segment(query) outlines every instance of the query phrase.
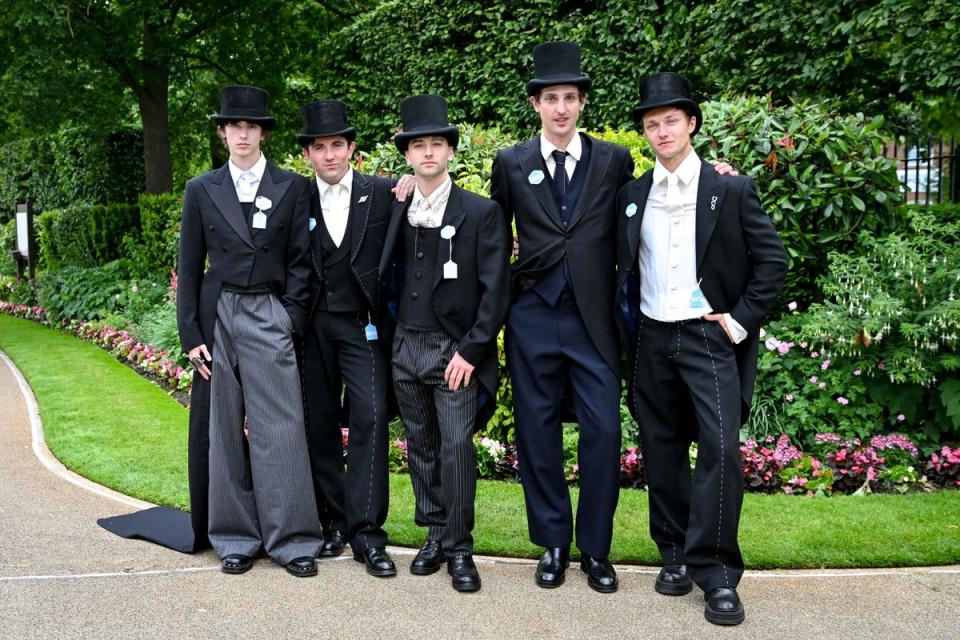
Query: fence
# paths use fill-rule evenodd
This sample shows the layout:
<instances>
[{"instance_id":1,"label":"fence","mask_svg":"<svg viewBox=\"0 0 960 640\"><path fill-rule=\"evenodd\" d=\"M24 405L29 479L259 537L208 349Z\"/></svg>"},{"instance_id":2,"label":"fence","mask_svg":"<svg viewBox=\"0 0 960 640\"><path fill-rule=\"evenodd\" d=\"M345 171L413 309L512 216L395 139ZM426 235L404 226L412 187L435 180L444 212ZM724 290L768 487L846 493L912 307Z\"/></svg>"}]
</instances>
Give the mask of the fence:
<instances>
[{"instance_id":1,"label":"fence","mask_svg":"<svg viewBox=\"0 0 960 640\"><path fill-rule=\"evenodd\" d=\"M897 172L906 194L906 202L917 204L936 204L950 202L955 203L960 202L960 152L955 138L950 138L949 145L945 139L912 139L901 138L888 145L885 154L897 161Z\"/></svg>"}]
</instances>

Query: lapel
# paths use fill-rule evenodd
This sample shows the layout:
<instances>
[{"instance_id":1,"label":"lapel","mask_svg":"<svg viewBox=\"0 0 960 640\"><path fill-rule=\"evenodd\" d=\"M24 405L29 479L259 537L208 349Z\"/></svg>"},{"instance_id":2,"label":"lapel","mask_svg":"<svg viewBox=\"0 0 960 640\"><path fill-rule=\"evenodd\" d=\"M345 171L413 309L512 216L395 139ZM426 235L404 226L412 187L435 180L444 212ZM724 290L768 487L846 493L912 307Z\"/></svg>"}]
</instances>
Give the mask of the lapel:
<instances>
[{"instance_id":1,"label":"lapel","mask_svg":"<svg viewBox=\"0 0 960 640\"><path fill-rule=\"evenodd\" d=\"M612 149L608 144L602 144L593 138L589 143L584 140L583 145L591 144L586 178L576 206L570 220L570 226L571 230L583 216L597 192L607 172L608 167L613 157Z\"/></svg>"},{"instance_id":2,"label":"lapel","mask_svg":"<svg viewBox=\"0 0 960 640\"><path fill-rule=\"evenodd\" d=\"M636 214L628 218L627 225L627 240L630 260L627 264L632 265L636 262L641 236L642 223L646 204L652 184L653 174L652 170L645 173L637 182L637 189L630 192L637 194L625 206L636 203L637 209ZM626 215L625 210L616 212L619 215Z\"/></svg>"},{"instance_id":3,"label":"lapel","mask_svg":"<svg viewBox=\"0 0 960 640\"><path fill-rule=\"evenodd\" d=\"M698 187L698 192L696 208L696 268L699 275L702 261L708 244L714 230L722 208L726 189L712 165L707 162L702 162Z\"/></svg>"},{"instance_id":4,"label":"lapel","mask_svg":"<svg viewBox=\"0 0 960 640\"><path fill-rule=\"evenodd\" d=\"M238 199L235 186L231 178L228 164L224 164L214 175L212 180L203 184L204 188L223 218L241 239L253 249L254 245L252 237Z\"/></svg>"},{"instance_id":5,"label":"lapel","mask_svg":"<svg viewBox=\"0 0 960 640\"><path fill-rule=\"evenodd\" d=\"M462 190L453 182L450 194L440 227L441 230L448 225L453 226L456 231L455 235L449 241L440 237L438 241L433 288L435 289L442 279L444 263L450 260L452 247L458 242L462 224L465 217L462 200Z\"/></svg>"},{"instance_id":6,"label":"lapel","mask_svg":"<svg viewBox=\"0 0 960 640\"><path fill-rule=\"evenodd\" d=\"M354 169L353 174L353 182L351 192L351 199L348 223L348 228L352 242L350 260L351 264L355 261L364 240L373 198L373 183Z\"/></svg>"},{"instance_id":7,"label":"lapel","mask_svg":"<svg viewBox=\"0 0 960 640\"><path fill-rule=\"evenodd\" d=\"M550 186L550 178L546 171L540 151L540 137L536 136L522 143L518 151L518 157L523 174L523 180L527 183L539 202L542 208L559 229L564 229L561 218L552 194ZM533 171L541 171L545 178L538 184L530 183L529 177Z\"/></svg>"},{"instance_id":8,"label":"lapel","mask_svg":"<svg viewBox=\"0 0 960 640\"><path fill-rule=\"evenodd\" d=\"M271 204L270 208L263 211L268 214L267 223L268 230L273 225L278 224L274 216L275 216L278 206L292 183L290 176L282 173L280 169L268 161L257 191L256 197L264 197L270 200Z\"/></svg>"},{"instance_id":9,"label":"lapel","mask_svg":"<svg viewBox=\"0 0 960 640\"><path fill-rule=\"evenodd\" d=\"M407 212L412 202L412 193L404 202L393 201L391 205L391 216L384 242L384 246L379 265L378 272L381 279L386 275L391 266L395 249L398 234L402 223L406 222L407 216Z\"/></svg>"}]
</instances>

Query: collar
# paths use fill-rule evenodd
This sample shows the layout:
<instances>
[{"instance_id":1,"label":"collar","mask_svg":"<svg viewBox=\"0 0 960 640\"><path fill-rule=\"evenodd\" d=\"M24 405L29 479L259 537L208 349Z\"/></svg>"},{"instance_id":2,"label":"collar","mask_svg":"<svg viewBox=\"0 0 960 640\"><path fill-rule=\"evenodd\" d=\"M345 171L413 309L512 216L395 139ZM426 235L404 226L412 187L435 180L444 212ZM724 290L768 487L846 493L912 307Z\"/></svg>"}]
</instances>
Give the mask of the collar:
<instances>
[{"instance_id":1,"label":"collar","mask_svg":"<svg viewBox=\"0 0 960 640\"><path fill-rule=\"evenodd\" d=\"M688 186L699 178L700 170L703 162L692 148L690 152L673 173L676 174L681 183ZM664 183L670 173L661 162L658 158L655 162L653 177L653 184L659 184Z\"/></svg>"},{"instance_id":2,"label":"collar","mask_svg":"<svg viewBox=\"0 0 960 640\"><path fill-rule=\"evenodd\" d=\"M565 149L559 149L565 151L579 163L582 153L582 141L578 131L575 131L575 135ZM549 141L541 130L540 139L540 152L545 162L550 157L553 151L559 148Z\"/></svg>"},{"instance_id":3,"label":"collar","mask_svg":"<svg viewBox=\"0 0 960 640\"><path fill-rule=\"evenodd\" d=\"M252 172L258 181L262 179L263 174L266 168L266 159L263 153L261 152L258 162L248 171ZM236 184L240 177L245 171L236 166L231 160L228 160L228 165L233 183Z\"/></svg>"},{"instance_id":4,"label":"collar","mask_svg":"<svg viewBox=\"0 0 960 640\"><path fill-rule=\"evenodd\" d=\"M352 166L350 166L347 171L336 184L340 184L346 189L346 193L350 194L352 192L353 174ZM319 194L322 196L328 188L334 186L322 180L319 176L315 176L315 180L317 185Z\"/></svg>"},{"instance_id":5,"label":"collar","mask_svg":"<svg viewBox=\"0 0 960 640\"><path fill-rule=\"evenodd\" d=\"M417 185L415 188L412 201L411 208L418 208L421 201L426 200L430 203L431 209L435 210L441 204L445 204L448 199L451 190L452 180L447 173L445 181L428 196L423 196Z\"/></svg>"}]
</instances>

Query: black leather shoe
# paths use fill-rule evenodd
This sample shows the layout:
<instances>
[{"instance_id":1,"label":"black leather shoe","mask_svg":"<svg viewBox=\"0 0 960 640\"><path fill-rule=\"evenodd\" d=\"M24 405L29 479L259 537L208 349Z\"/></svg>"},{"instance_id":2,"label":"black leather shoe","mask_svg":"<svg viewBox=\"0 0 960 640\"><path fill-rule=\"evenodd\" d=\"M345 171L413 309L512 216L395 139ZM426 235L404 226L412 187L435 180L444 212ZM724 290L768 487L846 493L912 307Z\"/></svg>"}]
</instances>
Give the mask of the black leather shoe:
<instances>
[{"instance_id":1,"label":"black leather shoe","mask_svg":"<svg viewBox=\"0 0 960 640\"><path fill-rule=\"evenodd\" d=\"M587 574L588 585L597 592L604 593L612 593L616 591L618 587L618 581L615 570L607 558L598 559L581 553L581 559L580 564L581 570Z\"/></svg>"},{"instance_id":2,"label":"black leather shoe","mask_svg":"<svg viewBox=\"0 0 960 640\"><path fill-rule=\"evenodd\" d=\"M680 596L685 595L691 591L693 587L693 583L687 572L686 565L665 565L660 571L655 584L655 592L665 595Z\"/></svg>"},{"instance_id":3,"label":"black leather shoe","mask_svg":"<svg viewBox=\"0 0 960 640\"><path fill-rule=\"evenodd\" d=\"M306 556L296 558L287 563L285 566L287 572L297 577L311 577L317 575L317 566L314 558Z\"/></svg>"},{"instance_id":4,"label":"black leather shoe","mask_svg":"<svg viewBox=\"0 0 960 640\"><path fill-rule=\"evenodd\" d=\"M411 573L415 575L429 575L438 571L441 567L445 559L440 542L435 540L427 540L421 548L412 562L410 568Z\"/></svg>"},{"instance_id":5,"label":"black leather shoe","mask_svg":"<svg viewBox=\"0 0 960 640\"><path fill-rule=\"evenodd\" d=\"M222 564L221 568L222 572L230 574L241 574L251 569L253 565L253 559L248 556L240 554L228 554L222 558Z\"/></svg>"},{"instance_id":6,"label":"black leather shoe","mask_svg":"<svg viewBox=\"0 0 960 640\"><path fill-rule=\"evenodd\" d=\"M556 588L563 584L565 577L565 571L569 564L569 545L565 545L561 547L546 548L544 553L539 562L536 571L536 584L541 587L546 588Z\"/></svg>"},{"instance_id":7,"label":"black leather shoe","mask_svg":"<svg viewBox=\"0 0 960 640\"><path fill-rule=\"evenodd\" d=\"M344 536L342 532L338 530L332 530L324 533L324 540L317 557L335 557L341 555L344 549L345 543Z\"/></svg>"},{"instance_id":8,"label":"black leather shoe","mask_svg":"<svg viewBox=\"0 0 960 640\"><path fill-rule=\"evenodd\" d=\"M459 592L469 592L478 591L481 587L481 583L480 576L472 557L471 553L464 553L450 557L447 562L448 575L452 576L452 585L455 590Z\"/></svg>"},{"instance_id":9,"label":"black leather shoe","mask_svg":"<svg viewBox=\"0 0 960 640\"><path fill-rule=\"evenodd\" d=\"M704 598L706 602L704 614L707 621L717 625L739 625L746 619L744 609L735 588L718 587L705 594Z\"/></svg>"},{"instance_id":10,"label":"black leather shoe","mask_svg":"<svg viewBox=\"0 0 960 640\"><path fill-rule=\"evenodd\" d=\"M388 577L395 576L397 573L394 563L383 547L370 547L361 552L353 551L353 557L355 561L364 563L368 574L377 577Z\"/></svg>"}]
</instances>

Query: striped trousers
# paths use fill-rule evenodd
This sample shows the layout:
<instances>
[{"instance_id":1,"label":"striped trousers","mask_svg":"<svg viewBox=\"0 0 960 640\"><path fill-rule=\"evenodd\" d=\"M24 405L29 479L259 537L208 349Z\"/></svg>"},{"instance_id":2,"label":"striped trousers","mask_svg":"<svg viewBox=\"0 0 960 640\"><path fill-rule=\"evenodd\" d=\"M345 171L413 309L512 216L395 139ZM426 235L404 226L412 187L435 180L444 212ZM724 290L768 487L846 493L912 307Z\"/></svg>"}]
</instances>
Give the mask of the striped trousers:
<instances>
[{"instance_id":1,"label":"striped trousers","mask_svg":"<svg viewBox=\"0 0 960 640\"><path fill-rule=\"evenodd\" d=\"M473 551L474 504L476 489L476 450L472 439L477 405L477 381L474 377L467 387L452 391L444 380L444 371L456 351L457 342L445 331L414 331L398 326L393 345L393 363L394 385L400 412L407 433L409 466L416 504L415 520L418 525L428 527L428 540L438 540L446 555Z\"/></svg>"},{"instance_id":2,"label":"striped trousers","mask_svg":"<svg viewBox=\"0 0 960 640\"><path fill-rule=\"evenodd\" d=\"M261 549L280 565L302 556L315 557L322 542L310 472L300 382L293 344L291 319L277 298L270 293L244 294L222 290L218 301L212 369L209 465L209 540L220 558L229 554L258 555ZM250 434L244 437L244 421Z\"/></svg>"}]
</instances>

